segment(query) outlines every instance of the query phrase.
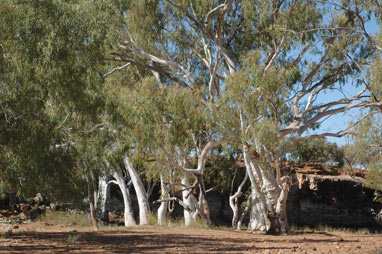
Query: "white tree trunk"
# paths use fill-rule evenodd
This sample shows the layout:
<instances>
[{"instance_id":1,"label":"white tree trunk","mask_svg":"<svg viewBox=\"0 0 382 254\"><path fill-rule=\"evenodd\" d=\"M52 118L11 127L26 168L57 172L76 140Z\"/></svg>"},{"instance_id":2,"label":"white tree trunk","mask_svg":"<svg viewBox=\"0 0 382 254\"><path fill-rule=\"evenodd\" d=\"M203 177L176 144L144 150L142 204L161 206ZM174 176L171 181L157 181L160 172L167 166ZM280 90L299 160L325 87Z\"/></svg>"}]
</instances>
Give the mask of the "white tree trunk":
<instances>
[{"instance_id":1,"label":"white tree trunk","mask_svg":"<svg viewBox=\"0 0 382 254\"><path fill-rule=\"evenodd\" d=\"M286 202L290 184L290 180L289 177L284 177L278 185L277 180L272 172L270 167L264 169L248 151L247 147L243 146L243 153L245 164L251 183L251 205L249 229L254 230L265 231L271 234L276 234L288 232L289 228L286 215Z\"/></svg>"},{"instance_id":2,"label":"white tree trunk","mask_svg":"<svg viewBox=\"0 0 382 254\"><path fill-rule=\"evenodd\" d=\"M264 232L269 229L270 224L266 214L267 212L262 205L260 201L256 192L252 188L251 197L252 201L251 202L250 219L248 227L251 230L257 231Z\"/></svg>"},{"instance_id":3,"label":"white tree trunk","mask_svg":"<svg viewBox=\"0 0 382 254\"><path fill-rule=\"evenodd\" d=\"M115 172L114 171L113 176L116 180L121 191L123 196L124 206L124 220L125 226L132 226L136 225L136 222L134 216L131 199L129 190L123 177L120 172Z\"/></svg>"},{"instance_id":4,"label":"white tree trunk","mask_svg":"<svg viewBox=\"0 0 382 254\"><path fill-rule=\"evenodd\" d=\"M239 211L238 198L233 197L235 196L230 196L229 199L229 204L231 208L233 213L232 222L232 226L235 230L237 228L239 217Z\"/></svg>"},{"instance_id":5,"label":"white tree trunk","mask_svg":"<svg viewBox=\"0 0 382 254\"><path fill-rule=\"evenodd\" d=\"M267 227L266 213L267 213L265 198L262 194L260 190L260 185L258 181L262 181L261 177L258 177L258 172L254 171L255 167L252 167L249 154L246 148L244 146L243 151L244 160L248 176L250 180L251 184L251 188L250 221L248 227L251 231L252 230L266 231Z\"/></svg>"},{"instance_id":6,"label":"white tree trunk","mask_svg":"<svg viewBox=\"0 0 382 254\"><path fill-rule=\"evenodd\" d=\"M188 187L189 186L187 177L185 176L183 176L181 180L182 186L183 191L182 192L183 200L184 204L188 206L191 210L191 211L184 209L184 215L185 225L188 226L191 224L192 219L194 219L196 211L195 213L195 209L196 210L193 203L191 195L194 195L191 193L189 193L193 191L191 190L185 190L187 186Z\"/></svg>"},{"instance_id":7,"label":"white tree trunk","mask_svg":"<svg viewBox=\"0 0 382 254\"><path fill-rule=\"evenodd\" d=\"M248 173L247 170L244 178L241 183L238 187L237 191L232 195L229 196L229 204L233 212L232 225L233 228L236 229L240 230L241 226L241 222L239 222L239 200L238 200L242 195L242 189L244 186L248 178ZM236 171L235 173L235 178L236 176ZM232 188L233 186L233 181L232 183Z\"/></svg>"},{"instance_id":8,"label":"white tree trunk","mask_svg":"<svg viewBox=\"0 0 382 254\"><path fill-rule=\"evenodd\" d=\"M163 201L165 202L161 202L159 209L158 207L158 212L157 216L158 220L158 225L165 225L167 222L167 217L168 201ZM166 187L164 181L162 173L161 175L160 173L161 191L161 199L164 199L169 198L169 195Z\"/></svg>"},{"instance_id":9,"label":"white tree trunk","mask_svg":"<svg viewBox=\"0 0 382 254\"><path fill-rule=\"evenodd\" d=\"M110 184L109 186L110 176L108 175L103 175L99 177L98 182L98 189L95 193L95 208L97 216L102 220L104 220L108 217L106 206L107 200L110 199Z\"/></svg>"},{"instance_id":10,"label":"white tree trunk","mask_svg":"<svg viewBox=\"0 0 382 254\"><path fill-rule=\"evenodd\" d=\"M125 167L129 174L131 179L137 196L139 209L139 223L140 225L144 225L148 224L148 220L150 211L149 204L145 188L136 170L130 161L127 155L125 155L123 160L124 164Z\"/></svg>"}]
</instances>

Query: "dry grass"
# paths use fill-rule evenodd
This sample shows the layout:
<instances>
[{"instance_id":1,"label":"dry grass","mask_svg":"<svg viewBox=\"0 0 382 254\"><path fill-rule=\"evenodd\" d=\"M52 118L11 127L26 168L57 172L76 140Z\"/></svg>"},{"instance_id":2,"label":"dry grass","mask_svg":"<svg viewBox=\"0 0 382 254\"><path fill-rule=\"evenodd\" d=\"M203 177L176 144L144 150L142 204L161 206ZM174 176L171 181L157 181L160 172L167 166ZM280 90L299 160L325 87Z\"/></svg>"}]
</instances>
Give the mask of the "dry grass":
<instances>
[{"instance_id":1,"label":"dry grass","mask_svg":"<svg viewBox=\"0 0 382 254\"><path fill-rule=\"evenodd\" d=\"M67 224L72 226L81 227L90 227L91 223L90 219L88 219L86 215L79 213L74 213L67 211L52 211L48 210L45 214L38 219L39 221L44 222L50 224L58 225L61 224Z\"/></svg>"},{"instance_id":2,"label":"dry grass","mask_svg":"<svg viewBox=\"0 0 382 254\"><path fill-rule=\"evenodd\" d=\"M355 229L349 228L338 228L327 225L318 225L314 227L306 226L302 227L294 226L291 227L291 233L309 233L328 232L341 232L355 234L370 234L370 230L366 228Z\"/></svg>"}]
</instances>

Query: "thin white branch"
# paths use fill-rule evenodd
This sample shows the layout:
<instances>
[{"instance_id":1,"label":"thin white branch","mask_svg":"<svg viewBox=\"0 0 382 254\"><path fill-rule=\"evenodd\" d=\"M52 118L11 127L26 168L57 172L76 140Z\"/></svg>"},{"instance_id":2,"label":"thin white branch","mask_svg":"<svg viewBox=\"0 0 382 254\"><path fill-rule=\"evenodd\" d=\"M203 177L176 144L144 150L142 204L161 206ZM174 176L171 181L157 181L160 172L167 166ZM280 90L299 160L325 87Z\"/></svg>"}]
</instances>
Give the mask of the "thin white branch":
<instances>
[{"instance_id":1,"label":"thin white branch","mask_svg":"<svg viewBox=\"0 0 382 254\"><path fill-rule=\"evenodd\" d=\"M169 197L171 198L160 199L154 202L157 203L158 203L170 201L175 201L179 203L179 205L180 205L185 209L190 212L193 212L188 205L183 202L183 201L176 197Z\"/></svg>"},{"instance_id":2,"label":"thin white branch","mask_svg":"<svg viewBox=\"0 0 382 254\"><path fill-rule=\"evenodd\" d=\"M354 104L349 104L345 106L334 109L324 111L319 113L305 124L299 127L298 130L299 136L303 133L310 127L321 119L327 116L345 112L351 109L356 108L363 107L382 106L382 102L374 102L360 101L362 102L352 103Z\"/></svg>"},{"instance_id":3,"label":"thin white branch","mask_svg":"<svg viewBox=\"0 0 382 254\"><path fill-rule=\"evenodd\" d=\"M72 112L68 113L61 124L57 127L54 129L61 129L65 123L68 119L69 117L72 113L70 113Z\"/></svg>"},{"instance_id":4,"label":"thin white branch","mask_svg":"<svg viewBox=\"0 0 382 254\"><path fill-rule=\"evenodd\" d=\"M199 157L198 155L198 165L197 169L195 169L183 168L183 170L190 173L203 174L203 172L205 165L205 161L208 153L215 147L223 143L223 141L221 138L217 140L211 140L206 144L201 153Z\"/></svg>"},{"instance_id":5,"label":"thin white branch","mask_svg":"<svg viewBox=\"0 0 382 254\"><path fill-rule=\"evenodd\" d=\"M106 77L112 74L117 71L122 70L129 66L131 63L127 63L122 66L114 68L110 71L103 75L103 77Z\"/></svg>"}]
</instances>

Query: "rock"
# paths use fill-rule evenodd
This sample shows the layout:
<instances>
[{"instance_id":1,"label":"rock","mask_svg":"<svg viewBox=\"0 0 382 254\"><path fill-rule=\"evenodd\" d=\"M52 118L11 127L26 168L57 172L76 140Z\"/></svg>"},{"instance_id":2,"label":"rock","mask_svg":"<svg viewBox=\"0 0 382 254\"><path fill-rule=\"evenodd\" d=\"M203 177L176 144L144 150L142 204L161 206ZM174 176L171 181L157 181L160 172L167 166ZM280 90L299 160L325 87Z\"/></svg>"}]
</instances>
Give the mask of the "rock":
<instances>
[{"instance_id":1,"label":"rock","mask_svg":"<svg viewBox=\"0 0 382 254\"><path fill-rule=\"evenodd\" d=\"M52 204L51 202L49 206L52 211L56 211L57 207L56 205L58 204L52 202Z\"/></svg>"},{"instance_id":2,"label":"rock","mask_svg":"<svg viewBox=\"0 0 382 254\"><path fill-rule=\"evenodd\" d=\"M32 205L32 206L36 204L36 202L34 198L29 198L28 200L27 198L27 203Z\"/></svg>"},{"instance_id":3,"label":"rock","mask_svg":"<svg viewBox=\"0 0 382 254\"><path fill-rule=\"evenodd\" d=\"M382 210L382 204L373 201L374 195L374 190L364 187L364 179L355 176L343 175L319 175L316 171L316 174L303 174L296 171L298 176L298 182L291 186L290 192L288 196L287 213L289 223L301 226L307 226L328 225L334 227L363 228L376 229L380 228L376 211Z\"/></svg>"},{"instance_id":4,"label":"rock","mask_svg":"<svg viewBox=\"0 0 382 254\"><path fill-rule=\"evenodd\" d=\"M18 217L20 220L27 220L28 218L28 216L23 212L19 214Z\"/></svg>"},{"instance_id":5,"label":"rock","mask_svg":"<svg viewBox=\"0 0 382 254\"><path fill-rule=\"evenodd\" d=\"M45 203L46 199L41 193L37 193L35 199L34 197L34 201L40 205L46 204Z\"/></svg>"},{"instance_id":6,"label":"rock","mask_svg":"<svg viewBox=\"0 0 382 254\"><path fill-rule=\"evenodd\" d=\"M27 212L25 211L31 210L31 205L29 204L20 204L20 210L23 212Z\"/></svg>"}]
</instances>

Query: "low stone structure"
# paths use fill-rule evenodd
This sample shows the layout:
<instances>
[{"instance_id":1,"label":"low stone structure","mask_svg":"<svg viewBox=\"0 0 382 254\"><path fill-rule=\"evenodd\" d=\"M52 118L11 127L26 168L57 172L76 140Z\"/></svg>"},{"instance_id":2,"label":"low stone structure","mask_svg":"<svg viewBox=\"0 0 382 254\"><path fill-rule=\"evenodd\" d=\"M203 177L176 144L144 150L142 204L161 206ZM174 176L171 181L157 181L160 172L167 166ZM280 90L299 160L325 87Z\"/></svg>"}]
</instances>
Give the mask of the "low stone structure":
<instances>
[{"instance_id":1,"label":"low stone structure","mask_svg":"<svg viewBox=\"0 0 382 254\"><path fill-rule=\"evenodd\" d=\"M368 228L372 230L382 230L382 204L374 201L374 190L366 187L363 173L360 169L347 172L343 172L340 168L326 166L319 164L308 163L302 166L289 166L289 170L295 171L296 179L295 184L292 185L288 198L287 213L289 223L301 226L307 226L327 225L335 227L362 228Z\"/></svg>"}]
</instances>

